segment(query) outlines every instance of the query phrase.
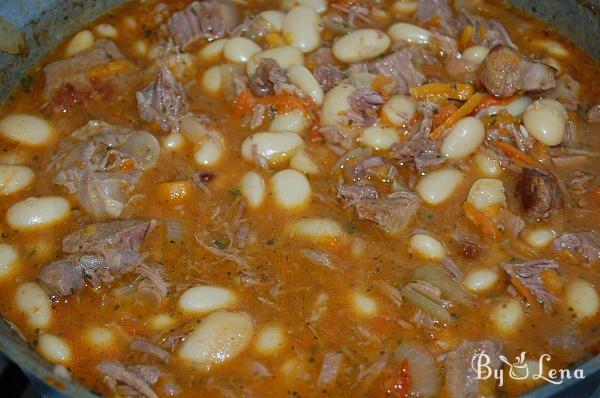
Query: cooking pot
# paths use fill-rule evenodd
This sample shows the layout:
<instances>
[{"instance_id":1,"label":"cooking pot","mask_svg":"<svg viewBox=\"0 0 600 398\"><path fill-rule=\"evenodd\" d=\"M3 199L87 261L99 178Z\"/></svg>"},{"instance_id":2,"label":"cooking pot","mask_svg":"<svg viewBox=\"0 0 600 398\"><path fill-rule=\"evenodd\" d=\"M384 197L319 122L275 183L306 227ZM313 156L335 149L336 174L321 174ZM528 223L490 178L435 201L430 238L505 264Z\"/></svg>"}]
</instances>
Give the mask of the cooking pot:
<instances>
[{"instance_id":1,"label":"cooking pot","mask_svg":"<svg viewBox=\"0 0 600 398\"><path fill-rule=\"evenodd\" d=\"M96 18L125 2L121 0L0 0L0 16L16 25L25 33L28 51L25 57L0 53L0 103L4 101L24 74L61 41ZM523 10L536 16L556 28L580 46L594 58L600 60L600 0L509 0L508 2ZM57 372L57 368L40 357L22 340L8 322L0 317L0 351L7 357L21 367L45 396L71 396L84 398L97 396L79 383L71 380L62 372ZM525 397L532 398L556 396L575 397L591 396L600 397L600 354L577 365L587 375L585 380L565 379L559 384L548 384L528 393Z\"/></svg>"}]
</instances>

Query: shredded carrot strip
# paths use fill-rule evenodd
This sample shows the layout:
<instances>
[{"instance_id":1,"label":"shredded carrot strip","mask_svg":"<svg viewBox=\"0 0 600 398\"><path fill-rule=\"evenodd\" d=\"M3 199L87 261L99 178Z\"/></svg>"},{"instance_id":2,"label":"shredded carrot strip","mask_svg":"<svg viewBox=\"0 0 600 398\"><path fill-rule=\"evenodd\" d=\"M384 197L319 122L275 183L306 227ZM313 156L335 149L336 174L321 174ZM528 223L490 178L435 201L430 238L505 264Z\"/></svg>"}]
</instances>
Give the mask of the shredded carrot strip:
<instances>
[{"instance_id":1,"label":"shredded carrot strip","mask_svg":"<svg viewBox=\"0 0 600 398\"><path fill-rule=\"evenodd\" d=\"M432 99L435 100L443 100L452 99L465 101L473 95L474 90L472 84L458 83L431 83L413 87L410 90L411 95L418 100Z\"/></svg>"},{"instance_id":2,"label":"shredded carrot strip","mask_svg":"<svg viewBox=\"0 0 600 398\"><path fill-rule=\"evenodd\" d=\"M543 167L543 165L539 162L526 153L522 151L508 142L501 141L496 144L498 148L502 150L508 157L519 161L525 165L535 167Z\"/></svg>"},{"instance_id":3,"label":"shredded carrot strip","mask_svg":"<svg viewBox=\"0 0 600 398\"><path fill-rule=\"evenodd\" d=\"M256 99L249 90L245 90L239 94L235 100L235 114L239 117L248 112L251 111L256 104Z\"/></svg>"},{"instance_id":4,"label":"shredded carrot strip","mask_svg":"<svg viewBox=\"0 0 600 398\"><path fill-rule=\"evenodd\" d=\"M493 106L506 105L513 101L518 97L514 96L503 98L497 97L490 94L487 94L481 101L480 103L474 111L476 113L483 109L488 108Z\"/></svg>"},{"instance_id":5,"label":"shredded carrot strip","mask_svg":"<svg viewBox=\"0 0 600 398\"><path fill-rule=\"evenodd\" d=\"M438 113L434 116L432 121L434 126L436 127L440 125L449 117L458 110L457 106L453 104L447 104L447 105L441 108Z\"/></svg>"},{"instance_id":6,"label":"shredded carrot strip","mask_svg":"<svg viewBox=\"0 0 600 398\"><path fill-rule=\"evenodd\" d=\"M484 213L478 209L472 204L466 201L463 205L463 209L466 217L478 227L484 235L492 239L497 239L501 237L501 233L496 226L491 218Z\"/></svg>"},{"instance_id":7,"label":"shredded carrot strip","mask_svg":"<svg viewBox=\"0 0 600 398\"><path fill-rule=\"evenodd\" d=\"M432 140L439 139L446 130L454 126L459 120L468 115L474 110L481 101L486 94L480 93L475 93L470 97L468 101L463 104L456 112L451 115L429 135Z\"/></svg>"},{"instance_id":8,"label":"shredded carrot strip","mask_svg":"<svg viewBox=\"0 0 600 398\"><path fill-rule=\"evenodd\" d=\"M234 111L237 117L240 117L252 110L256 104L262 104L268 106L272 106L278 112L285 113L295 109L300 109L307 111L310 106L306 101L296 96L284 94L262 97L256 97L248 90L241 92L235 100L235 109Z\"/></svg>"},{"instance_id":9,"label":"shredded carrot strip","mask_svg":"<svg viewBox=\"0 0 600 398\"><path fill-rule=\"evenodd\" d=\"M540 277L544 285L548 291L552 294L557 295L562 291L563 285L562 281L560 277L556 271L552 269L546 269L540 273Z\"/></svg>"},{"instance_id":10,"label":"shredded carrot strip","mask_svg":"<svg viewBox=\"0 0 600 398\"><path fill-rule=\"evenodd\" d=\"M530 291L519 279L515 277L511 277L511 282L518 292L519 293L523 296L524 296L528 303L534 305L538 302Z\"/></svg>"},{"instance_id":11,"label":"shredded carrot strip","mask_svg":"<svg viewBox=\"0 0 600 398\"><path fill-rule=\"evenodd\" d=\"M401 368L397 377L396 381L394 385L394 396L398 398L408 398L410 395L411 380L411 376L409 370L409 363L408 359L404 359L402 363Z\"/></svg>"}]
</instances>

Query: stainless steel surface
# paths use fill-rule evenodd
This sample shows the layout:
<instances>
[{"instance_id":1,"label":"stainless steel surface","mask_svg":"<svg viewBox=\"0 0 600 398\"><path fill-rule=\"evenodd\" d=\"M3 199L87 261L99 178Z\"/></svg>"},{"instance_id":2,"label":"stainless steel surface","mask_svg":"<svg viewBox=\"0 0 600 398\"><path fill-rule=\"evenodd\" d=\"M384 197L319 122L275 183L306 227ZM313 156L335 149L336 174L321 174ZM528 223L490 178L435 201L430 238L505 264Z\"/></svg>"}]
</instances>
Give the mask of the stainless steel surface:
<instances>
[{"instance_id":1,"label":"stainless steel surface","mask_svg":"<svg viewBox=\"0 0 600 398\"><path fill-rule=\"evenodd\" d=\"M25 32L29 51L27 56L16 56L0 53L0 101L4 100L25 73L45 54L64 38L97 17L125 1L121 0L0 0L0 15L21 28ZM511 0L510 3L545 20L581 46L596 59L600 59L600 0ZM72 382L55 374L53 366L42 359L21 340L8 323L0 318L0 350L9 358L20 365L24 371L43 381L59 380L64 386L64 395L79 397L94 397L96 396L76 382ZM575 382L571 380L559 385L545 385L527 396L538 398L562 394ZM600 369L600 355L581 365L588 375Z\"/></svg>"}]
</instances>

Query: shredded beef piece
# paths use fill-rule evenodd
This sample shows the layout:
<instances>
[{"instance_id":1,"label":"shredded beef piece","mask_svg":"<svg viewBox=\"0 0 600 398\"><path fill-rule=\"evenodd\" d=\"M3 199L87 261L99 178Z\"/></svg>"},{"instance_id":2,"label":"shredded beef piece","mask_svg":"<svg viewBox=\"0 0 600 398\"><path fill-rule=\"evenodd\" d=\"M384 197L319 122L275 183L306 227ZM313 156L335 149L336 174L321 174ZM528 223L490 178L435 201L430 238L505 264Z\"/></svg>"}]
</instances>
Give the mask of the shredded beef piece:
<instances>
[{"instance_id":1,"label":"shredded beef piece","mask_svg":"<svg viewBox=\"0 0 600 398\"><path fill-rule=\"evenodd\" d=\"M563 204L562 195L558 184L553 176L539 169L533 168L525 168L519 178L516 189L521 202L522 207L529 216L536 219L543 219L548 218L553 210L558 210L563 208Z\"/></svg>"},{"instance_id":2,"label":"shredded beef piece","mask_svg":"<svg viewBox=\"0 0 600 398\"><path fill-rule=\"evenodd\" d=\"M384 159L379 156L372 156L364 159L357 164L354 169L353 174L354 178L359 178L364 176L368 174L372 168L373 168L385 165Z\"/></svg>"},{"instance_id":3,"label":"shredded beef piece","mask_svg":"<svg viewBox=\"0 0 600 398\"><path fill-rule=\"evenodd\" d=\"M338 197L346 200L346 203L344 207L348 207L354 205L363 199L378 199L379 195L378 191L371 185L362 183L357 183L355 184L343 184L338 187Z\"/></svg>"},{"instance_id":4,"label":"shredded beef piece","mask_svg":"<svg viewBox=\"0 0 600 398\"><path fill-rule=\"evenodd\" d=\"M76 105L81 105L93 97L106 95L115 82L115 78L120 79L121 72L115 75L107 76L95 76L89 72L94 68L103 67L117 60L124 60L124 57L115 44L111 40L100 39L90 48L63 60L53 62L44 68L46 80L44 92L54 111L66 112ZM134 76L129 76L129 83Z\"/></svg>"},{"instance_id":5,"label":"shredded beef piece","mask_svg":"<svg viewBox=\"0 0 600 398\"><path fill-rule=\"evenodd\" d=\"M262 58L259 63L255 72L250 78L249 83L249 87L252 93L257 96L262 97L273 94L278 92L282 85L289 83L287 72L279 66L279 64L274 59L268 58Z\"/></svg>"},{"instance_id":6,"label":"shredded beef piece","mask_svg":"<svg viewBox=\"0 0 600 398\"><path fill-rule=\"evenodd\" d=\"M551 89L556 86L556 70L545 64L531 60L518 52L508 47L500 45L493 48L485 59L480 67L479 73L481 81L489 92L498 97L509 97L520 91L530 92L531 91L542 91Z\"/></svg>"},{"instance_id":7,"label":"shredded beef piece","mask_svg":"<svg viewBox=\"0 0 600 398\"><path fill-rule=\"evenodd\" d=\"M590 231L580 231L578 232L564 232L555 238L552 244L552 248L557 251L568 250L573 250L583 256L589 264L590 263L600 260L600 238L597 233Z\"/></svg>"},{"instance_id":8,"label":"shredded beef piece","mask_svg":"<svg viewBox=\"0 0 600 398\"><path fill-rule=\"evenodd\" d=\"M546 289L540 275L544 270L551 269L555 270L559 268L558 264L552 260L533 260L521 264L511 263L502 263L501 266L512 278L516 278L524 286L528 289L543 306L545 310L550 310L552 307L552 303L559 300Z\"/></svg>"},{"instance_id":9,"label":"shredded beef piece","mask_svg":"<svg viewBox=\"0 0 600 398\"><path fill-rule=\"evenodd\" d=\"M370 65L369 69L371 69L378 74L395 78L398 92L403 93L407 93L409 88L420 85L425 82L426 78L424 74L416 69L413 63L413 55L409 49L402 49L384 57L381 60L375 61Z\"/></svg>"},{"instance_id":10,"label":"shredded beef piece","mask_svg":"<svg viewBox=\"0 0 600 398\"><path fill-rule=\"evenodd\" d=\"M240 17L238 12L234 5L228 1L209 0L200 2L196 1L191 4L181 11L174 13L166 23L169 34L175 43L180 46L184 50L201 39L213 40L223 37L227 32L231 32L234 27L238 25Z\"/></svg>"},{"instance_id":11,"label":"shredded beef piece","mask_svg":"<svg viewBox=\"0 0 600 398\"><path fill-rule=\"evenodd\" d=\"M462 27L469 25L473 27L473 34L471 39L474 45L481 45L490 48L500 45L508 46L516 49L517 48L511 39L508 33L502 24L494 19L490 19L466 12L459 17L460 23Z\"/></svg>"},{"instance_id":12,"label":"shredded beef piece","mask_svg":"<svg viewBox=\"0 0 600 398\"><path fill-rule=\"evenodd\" d=\"M344 72L337 66L330 64L319 65L314 71L313 74L315 78L325 93L338 85L344 78Z\"/></svg>"},{"instance_id":13,"label":"shredded beef piece","mask_svg":"<svg viewBox=\"0 0 600 398\"><path fill-rule=\"evenodd\" d=\"M516 237L523 231L525 227L525 223L523 219L517 215L506 209L501 208L498 214L498 217L503 227L503 231L507 232L510 236Z\"/></svg>"},{"instance_id":14,"label":"shredded beef piece","mask_svg":"<svg viewBox=\"0 0 600 398\"><path fill-rule=\"evenodd\" d=\"M450 36L455 36L458 31L457 23L454 19L453 12L447 0L420 0L416 13L417 21L422 24L429 22L435 19L434 29Z\"/></svg>"},{"instance_id":15,"label":"shredded beef piece","mask_svg":"<svg viewBox=\"0 0 600 398\"><path fill-rule=\"evenodd\" d=\"M385 102L383 95L378 92L367 87L363 87L356 90L349 96L348 100L351 109L346 113L346 117L350 120L352 125L362 127L371 126L377 121L380 108L382 107Z\"/></svg>"},{"instance_id":16,"label":"shredded beef piece","mask_svg":"<svg viewBox=\"0 0 600 398\"><path fill-rule=\"evenodd\" d=\"M96 286L103 282L111 282L117 277L129 272L142 263L144 256L139 250L144 238L156 227L156 221L131 220L91 224L68 235L63 240L63 251L71 255L63 259L49 264L40 271L38 278L43 285L53 294L59 296L69 296L84 287L86 281Z\"/></svg>"},{"instance_id":17,"label":"shredded beef piece","mask_svg":"<svg viewBox=\"0 0 600 398\"><path fill-rule=\"evenodd\" d=\"M491 340L484 340L480 341L465 341L453 351L448 354L445 360L444 365L446 369L445 378L445 385L452 398L480 398L482 394L476 372L472 365L473 358L480 354L484 354L488 356L490 360L489 366L493 370L497 370L502 364L500 357L502 353L502 345L499 341Z\"/></svg>"},{"instance_id":18,"label":"shredded beef piece","mask_svg":"<svg viewBox=\"0 0 600 398\"><path fill-rule=\"evenodd\" d=\"M104 360L96 367L104 377L105 382L110 386L113 391L118 391L120 386L126 386L145 397L150 398L159 398L150 386L154 384L159 380L156 374L160 375L160 371L150 369L151 367L142 365L126 367L116 361Z\"/></svg>"},{"instance_id":19,"label":"shredded beef piece","mask_svg":"<svg viewBox=\"0 0 600 398\"><path fill-rule=\"evenodd\" d=\"M147 122L157 121L164 132L172 131L178 131L179 127L179 119L188 110L188 104L187 95L183 87L167 67L163 67L159 73L155 81L151 83L142 90L136 93L137 105L139 115L141 119Z\"/></svg>"},{"instance_id":20,"label":"shredded beef piece","mask_svg":"<svg viewBox=\"0 0 600 398\"><path fill-rule=\"evenodd\" d=\"M135 340L129 345L129 349L151 355L157 358L166 363L170 361L171 355L167 351L160 347L145 340Z\"/></svg>"},{"instance_id":21,"label":"shredded beef piece","mask_svg":"<svg viewBox=\"0 0 600 398\"><path fill-rule=\"evenodd\" d=\"M392 234L404 229L408 226L416 214L420 206L420 202L414 193L407 191L397 191L384 198L372 199L368 198L362 199L355 204L356 212L359 218L371 221L377 223L380 228Z\"/></svg>"},{"instance_id":22,"label":"shredded beef piece","mask_svg":"<svg viewBox=\"0 0 600 398\"><path fill-rule=\"evenodd\" d=\"M590 108L587 113L586 116L586 120L588 123L595 124L600 124L600 103L598 103Z\"/></svg>"},{"instance_id":23,"label":"shredded beef piece","mask_svg":"<svg viewBox=\"0 0 600 398\"><path fill-rule=\"evenodd\" d=\"M412 161L419 172L425 171L429 168L443 163L445 159L440 152L441 148L441 142L429 140L429 132L425 131L416 134L408 140L395 144L390 148L394 158L403 163L406 162Z\"/></svg>"}]
</instances>

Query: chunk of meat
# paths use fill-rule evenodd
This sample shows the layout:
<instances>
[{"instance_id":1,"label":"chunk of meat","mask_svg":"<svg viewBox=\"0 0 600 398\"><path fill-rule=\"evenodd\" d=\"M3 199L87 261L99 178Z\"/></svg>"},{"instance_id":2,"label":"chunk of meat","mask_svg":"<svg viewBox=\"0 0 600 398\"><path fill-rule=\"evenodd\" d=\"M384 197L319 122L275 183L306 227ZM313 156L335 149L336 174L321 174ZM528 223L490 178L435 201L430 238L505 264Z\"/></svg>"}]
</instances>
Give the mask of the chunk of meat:
<instances>
[{"instance_id":1,"label":"chunk of meat","mask_svg":"<svg viewBox=\"0 0 600 398\"><path fill-rule=\"evenodd\" d=\"M105 96L119 77L120 71L116 73L95 73L93 72L116 61L126 62L123 55L113 41L101 39L96 41L92 47L65 59L48 64L44 69L46 82L44 92L54 111L63 112L69 111L74 105L83 105L88 100L96 96Z\"/></svg>"},{"instance_id":2,"label":"chunk of meat","mask_svg":"<svg viewBox=\"0 0 600 398\"><path fill-rule=\"evenodd\" d=\"M496 20L487 18L469 13L470 12L463 12L459 18L459 24L461 28L468 26L472 26L473 27L471 39L472 44L484 46L488 48L492 48L498 45L502 45L514 48L518 48L511 39L508 33L502 24Z\"/></svg>"},{"instance_id":3,"label":"chunk of meat","mask_svg":"<svg viewBox=\"0 0 600 398\"><path fill-rule=\"evenodd\" d=\"M171 356L167 351L160 347L145 340L140 339L134 341L129 345L129 349L135 351L147 354L157 358L166 363L170 362Z\"/></svg>"},{"instance_id":4,"label":"chunk of meat","mask_svg":"<svg viewBox=\"0 0 600 398\"><path fill-rule=\"evenodd\" d=\"M63 251L71 255L63 259L49 264L40 271L38 278L43 285L53 294L59 296L68 296L83 288L87 281L96 287L102 282L112 282L116 277L131 271L137 266L143 262L145 256L140 251L140 247L143 241L156 225L156 221L134 220L125 220L91 224L66 236L63 241Z\"/></svg>"},{"instance_id":5,"label":"chunk of meat","mask_svg":"<svg viewBox=\"0 0 600 398\"><path fill-rule=\"evenodd\" d=\"M177 81L175 77L167 67L163 66L157 76L156 80L148 85L143 90L136 92L137 107L140 118L147 122L151 122L156 121L164 132L179 130L179 119L188 109L188 104L187 95L183 86Z\"/></svg>"},{"instance_id":6,"label":"chunk of meat","mask_svg":"<svg viewBox=\"0 0 600 398\"><path fill-rule=\"evenodd\" d=\"M131 396L131 390L147 398L158 398L158 396L154 391L151 386L157 382L160 376L160 371L156 368L145 365L137 365L126 367L116 361L103 360L97 367L98 371L103 375L105 381L114 392L121 392L121 387L127 387L125 390L125 395Z\"/></svg>"},{"instance_id":7,"label":"chunk of meat","mask_svg":"<svg viewBox=\"0 0 600 398\"><path fill-rule=\"evenodd\" d=\"M350 124L355 126L364 127L374 125L378 118L379 111L385 102L385 99L382 94L368 87L364 87L356 90L349 96L348 101L350 105L350 109L345 115L349 120Z\"/></svg>"},{"instance_id":8,"label":"chunk of meat","mask_svg":"<svg viewBox=\"0 0 600 398\"><path fill-rule=\"evenodd\" d=\"M240 17L239 12L233 4L227 0L209 0L200 2L196 1L191 4L181 11L174 13L169 19L166 24L170 36L176 45L180 46L184 50L198 41L202 39L213 40L224 37L226 33L231 32L240 22Z\"/></svg>"},{"instance_id":9,"label":"chunk of meat","mask_svg":"<svg viewBox=\"0 0 600 398\"><path fill-rule=\"evenodd\" d=\"M91 121L62 141L50 165L50 169L56 173L53 182L66 188L69 193L77 193L80 204L86 211L99 218L115 218L120 215L143 171L155 165L160 154L160 145L155 137L147 132L133 130L125 127L115 126L99 121Z\"/></svg>"},{"instance_id":10,"label":"chunk of meat","mask_svg":"<svg viewBox=\"0 0 600 398\"><path fill-rule=\"evenodd\" d=\"M445 159L441 152L441 141L434 141L429 138L429 132L426 130L416 134L408 140L397 143L390 148L392 153L393 158L402 163L409 162L413 162L416 168L420 172L426 171L429 168L443 163Z\"/></svg>"},{"instance_id":11,"label":"chunk of meat","mask_svg":"<svg viewBox=\"0 0 600 398\"><path fill-rule=\"evenodd\" d=\"M541 277L541 273L546 270L555 270L559 268L558 264L552 260L533 260L523 263L502 263L501 266L510 277L518 280L534 296L536 300L542 304L545 310L550 310L552 307L552 303L559 300L548 291L543 282Z\"/></svg>"},{"instance_id":12,"label":"chunk of meat","mask_svg":"<svg viewBox=\"0 0 600 398\"><path fill-rule=\"evenodd\" d=\"M595 124L600 124L600 103L598 103L590 108L587 113L586 116L586 120L588 123Z\"/></svg>"},{"instance_id":13,"label":"chunk of meat","mask_svg":"<svg viewBox=\"0 0 600 398\"><path fill-rule=\"evenodd\" d=\"M282 86L289 83L288 74L283 68L282 69L276 60L269 58L262 58L259 63L255 72L250 78L249 83L249 88L254 95L261 97L274 94L278 94L281 90Z\"/></svg>"},{"instance_id":14,"label":"chunk of meat","mask_svg":"<svg viewBox=\"0 0 600 398\"><path fill-rule=\"evenodd\" d=\"M337 66L330 64L319 65L314 71L313 74L315 78L325 93L329 91L335 87L344 80L345 76L343 71Z\"/></svg>"},{"instance_id":15,"label":"chunk of meat","mask_svg":"<svg viewBox=\"0 0 600 398\"><path fill-rule=\"evenodd\" d=\"M413 53L408 49L402 49L384 57L380 60L375 61L370 64L369 70L378 74L395 78L397 91L401 93L407 93L409 88L423 84L427 78L421 71L417 70L413 62Z\"/></svg>"},{"instance_id":16,"label":"chunk of meat","mask_svg":"<svg viewBox=\"0 0 600 398\"><path fill-rule=\"evenodd\" d=\"M445 384L449 393L452 398L477 398L482 396L476 370L472 366L473 359L480 355L484 354L488 356L490 360L489 365L493 372L498 369L501 365L502 344L498 341L494 340L483 340L481 341L465 341L453 351L448 354L445 360L444 365L446 369L445 378Z\"/></svg>"},{"instance_id":17,"label":"chunk of meat","mask_svg":"<svg viewBox=\"0 0 600 398\"><path fill-rule=\"evenodd\" d=\"M556 86L556 70L545 64L531 60L518 52L506 46L499 45L493 48L489 53L480 67L479 72L479 77L483 84L490 93L498 97L509 97L521 91L525 92L550 90Z\"/></svg>"},{"instance_id":18,"label":"chunk of meat","mask_svg":"<svg viewBox=\"0 0 600 398\"><path fill-rule=\"evenodd\" d=\"M552 248L557 251L560 252L564 250L572 250L584 257L588 263L591 263L600 260L600 238L596 232L592 231L581 231L577 232L564 232L555 238L552 244Z\"/></svg>"},{"instance_id":19,"label":"chunk of meat","mask_svg":"<svg viewBox=\"0 0 600 398\"><path fill-rule=\"evenodd\" d=\"M347 201L345 207L354 205L363 199L378 199L379 195L378 191L371 185L362 183L357 183L355 184L343 184L338 187L338 197Z\"/></svg>"},{"instance_id":20,"label":"chunk of meat","mask_svg":"<svg viewBox=\"0 0 600 398\"><path fill-rule=\"evenodd\" d=\"M549 217L552 211L562 209L563 205L562 195L558 184L553 176L539 169L533 168L524 168L519 178L516 188L522 207L529 216L536 219L545 219Z\"/></svg>"},{"instance_id":21,"label":"chunk of meat","mask_svg":"<svg viewBox=\"0 0 600 398\"><path fill-rule=\"evenodd\" d=\"M371 198L362 199L355 204L356 212L359 218L371 221L377 223L379 227L389 233L393 234L406 228L414 218L420 206L420 202L418 198L414 193L407 191L397 191L384 198L370 199Z\"/></svg>"},{"instance_id":22,"label":"chunk of meat","mask_svg":"<svg viewBox=\"0 0 600 398\"><path fill-rule=\"evenodd\" d=\"M448 35L453 36L457 34L458 27L457 26L457 22L454 18L452 9L447 0L420 0L416 13L417 21L422 24L431 23L433 29Z\"/></svg>"}]
</instances>

